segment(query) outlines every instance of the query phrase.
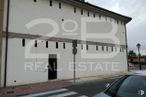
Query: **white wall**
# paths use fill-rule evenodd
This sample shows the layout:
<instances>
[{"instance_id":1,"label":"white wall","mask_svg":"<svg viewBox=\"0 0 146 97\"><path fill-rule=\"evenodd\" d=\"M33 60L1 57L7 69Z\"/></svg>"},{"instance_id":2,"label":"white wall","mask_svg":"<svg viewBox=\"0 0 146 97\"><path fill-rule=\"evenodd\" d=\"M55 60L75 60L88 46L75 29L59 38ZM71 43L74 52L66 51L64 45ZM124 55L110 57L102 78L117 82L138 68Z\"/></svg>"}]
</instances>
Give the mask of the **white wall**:
<instances>
[{"instance_id":1,"label":"white wall","mask_svg":"<svg viewBox=\"0 0 146 97\"><path fill-rule=\"evenodd\" d=\"M62 9L58 9L58 2L54 1L53 0L53 5L51 8L49 5L49 0L38 0L38 2L34 3L33 0L11 0L10 11L10 32L29 34L41 35L45 35L52 31L52 28L45 24L39 25L28 30L25 25L31 21L36 19L43 18L48 18L54 20L58 24L59 28L59 32L55 37L69 38L74 39L81 39L81 17L87 17L87 12L85 9L84 14L85 15L81 15L80 9L78 7L76 13L74 13L74 7L66 4L62 4ZM27 62L31 62L35 65L35 62L41 62L45 63L41 65L45 65L48 61L48 58L44 58L40 59L37 55L33 58L27 59L25 55L25 52L26 48L22 47L22 39L20 38L11 38L9 39L8 58L8 64L7 81L7 85L9 86L26 84L39 82L43 82L48 81L48 71L43 72L29 71L25 71L24 64ZM85 59L81 57L81 46L82 45L78 44L78 54L76 55L77 67L78 68L84 68L79 65L79 63L83 62L87 62L83 65L88 67L86 71L83 71L79 70L75 73L77 73L77 77L84 77L100 75L109 74L114 74L118 72L126 72L127 70L127 66L126 51L117 53L117 56L106 59L97 58L93 59ZM55 42L49 42L49 48L45 48L45 41L41 41L36 49L34 46L31 50L36 54L44 53L49 54L57 54L58 56L58 69L62 71L58 71L57 75L57 79L72 79L73 77L73 71L69 71L69 64L73 61L72 48L72 44L70 43L66 43L66 49L63 49L63 45L62 42L59 42L59 47L57 50L55 47ZM71 19L71 20L75 20L79 26L77 30L73 33L77 33L77 35L63 35L68 33L63 30L61 26L63 22L62 19L66 20ZM90 65L88 62L96 62L90 64L95 64L92 69L98 67L99 64L103 64L103 67L105 62L109 62L109 65L111 68L112 62L118 62L118 66L121 68L117 71L105 70L104 71L96 70L97 69L93 70L90 69ZM101 25L97 24L93 25L89 25L88 33L101 33L108 32L105 28L111 29L110 25L105 24ZM122 44L125 45L125 33L124 24L119 23L118 26L118 33L116 34ZM111 53L110 48L109 46L109 51L102 51L100 45L98 51L96 51L95 46L96 45L89 45L89 50L87 51L88 53L101 54L105 53L106 54ZM0 86L3 86L4 66L4 50L5 50L4 46L3 46L2 71L2 85ZM113 43L114 42L108 39L90 39L91 41L93 40L99 42ZM99 20L98 13L96 13L96 19ZM69 24L65 26L70 29L71 25ZM93 17L93 13L91 11L90 13L90 17ZM100 19L105 20L105 16ZM29 41L29 39L26 39L27 44ZM6 43L3 40L3 45ZM110 19L108 16L108 21L110 21ZM114 22L114 19L111 20ZM4 29L5 31L5 27L4 25ZM119 47L118 50L120 49Z\"/></svg>"},{"instance_id":2,"label":"white wall","mask_svg":"<svg viewBox=\"0 0 146 97\"><path fill-rule=\"evenodd\" d=\"M11 38L10 40L9 38L8 60L7 79L7 84L8 86L17 85L27 84L31 83L42 82L48 81L48 71L36 71L34 67L33 67L33 71L28 68L25 71L25 65L26 63L30 63L34 65L33 66L35 66L35 63L42 62L40 63L43 67L44 66L47 64L48 64L48 58L38 58L39 56L37 55L33 58L27 58L25 55L26 51L25 51L27 46L23 47L22 46L22 39ZM110 74L120 72L126 72L127 67L126 64L126 60L125 56L126 52L119 52L119 54L115 57L107 59L99 59L101 58L93 59L83 59L81 56L81 46L82 45L78 44L78 53L76 56L76 60L77 64L76 65L78 69L77 73L76 71L77 77L82 77L95 76L99 75ZM45 41L41 41L38 45L38 47L33 47L31 48L32 52L30 53L39 54L43 54L41 53L50 54L57 54L58 56L57 64L58 68L57 78L58 80L67 79L72 79L73 77L73 73L72 69L70 70L73 61L72 48L72 44L70 43L66 43L66 49L63 48L63 43L61 42L59 42L59 47L57 50L55 42L49 42L49 47L47 48L44 46L46 45ZM100 45L98 51L96 51L95 46L96 45L89 45L89 50L86 52L91 53L97 54L102 53L110 53L111 51L102 51ZM109 69L105 70L104 64L105 62L109 62L108 65L110 69L112 66L112 62L118 62L117 66L119 67L117 72L113 70L113 71ZM103 63L104 70L100 68L96 68ZM90 67L92 63L90 64L87 62L95 62L93 66L93 67L94 68ZM26 45L31 41L27 39L26 39ZM78 64L85 62L85 63L83 66L82 64L80 65ZM83 69L84 67L88 69L85 70ZM17 80L16 81L16 82L13 81Z\"/></svg>"},{"instance_id":3,"label":"white wall","mask_svg":"<svg viewBox=\"0 0 146 97\"><path fill-rule=\"evenodd\" d=\"M55 36L55 37L59 37L77 39L81 39L81 18L83 17L87 17L88 10L84 10L84 14L82 16L81 13L81 9L77 7L77 11L78 12L74 13L74 6L62 3L62 7L63 8L59 9L59 4L57 1L53 1L53 5L51 8L49 5L49 0L38 0L36 3L31 0L11 0L11 3L10 8L11 6L10 13L10 32L15 32L19 33L32 34L45 35L51 32L53 28L50 26L46 24L40 24L28 30L25 25L32 21L38 19L46 18L50 19L54 21L58 24L59 30L58 34L56 35ZM99 14L97 12L95 20L100 20L104 21L104 23L89 23L87 29L87 33L107 33L111 31L112 28L110 23L109 25L107 22L107 21L110 22L115 23L116 25L115 19L108 17L107 16L107 20L106 22L105 16L102 16L101 19L99 18ZM63 30L62 25L66 20L71 20L75 21L78 25L78 28L72 33L77 33L77 35L73 35L67 34L69 35L63 35L68 33L70 33ZM125 42L125 35L124 24L122 21L123 25L119 19L118 30L116 36L118 37L122 45L123 44L124 46ZM95 41L102 42L112 43L114 42L110 39L106 39L90 39ZM65 25L65 28L70 29L74 28L74 25L69 23ZM90 17L94 18L93 16L93 12L90 12ZM64 19L64 21L61 20Z\"/></svg>"}]
</instances>

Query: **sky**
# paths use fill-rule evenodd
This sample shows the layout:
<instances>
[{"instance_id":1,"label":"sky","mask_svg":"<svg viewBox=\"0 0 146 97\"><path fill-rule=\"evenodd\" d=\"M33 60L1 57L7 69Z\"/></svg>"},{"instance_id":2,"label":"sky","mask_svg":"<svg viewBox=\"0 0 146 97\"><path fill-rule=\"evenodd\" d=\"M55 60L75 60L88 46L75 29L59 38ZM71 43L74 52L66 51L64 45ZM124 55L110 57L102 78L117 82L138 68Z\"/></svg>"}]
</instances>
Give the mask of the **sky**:
<instances>
[{"instance_id":1,"label":"sky","mask_svg":"<svg viewBox=\"0 0 146 97\"><path fill-rule=\"evenodd\" d=\"M127 24L128 43L129 49L131 50L135 50L136 53L137 51L137 49L136 44L139 43L141 44L141 53L144 55L146 55L146 0L85 0L85 1L93 4L106 9L113 11L117 13L131 17L132 17L132 21L131 22Z\"/></svg>"}]
</instances>

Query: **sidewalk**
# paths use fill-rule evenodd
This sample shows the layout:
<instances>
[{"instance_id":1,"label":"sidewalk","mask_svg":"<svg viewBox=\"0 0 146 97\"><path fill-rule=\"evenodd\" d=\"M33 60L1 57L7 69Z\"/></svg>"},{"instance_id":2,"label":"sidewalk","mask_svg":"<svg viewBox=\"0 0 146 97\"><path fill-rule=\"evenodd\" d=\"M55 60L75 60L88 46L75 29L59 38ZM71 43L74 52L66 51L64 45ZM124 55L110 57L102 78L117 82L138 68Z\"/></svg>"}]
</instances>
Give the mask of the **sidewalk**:
<instances>
[{"instance_id":1,"label":"sidewalk","mask_svg":"<svg viewBox=\"0 0 146 97\"><path fill-rule=\"evenodd\" d=\"M61 88L73 85L74 84L82 84L88 82L100 80L105 79L110 79L117 78L122 75L118 74L116 75L111 75L113 76L108 75L102 76L104 75L100 76L99 75L97 76L82 78L80 78L76 79L76 83L72 83L74 82L73 78L72 80L60 81L55 81L43 83L39 83L30 85L19 86L15 87L10 87L5 89L1 89L0 92L0 97L12 97L16 95L23 95L35 93L40 92L42 92L54 89Z\"/></svg>"},{"instance_id":2,"label":"sidewalk","mask_svg":"<svg viewBox=\"0 0 146 97\"><path fill-rule=\"evenodd\" d=\"M28 85L14 87L10 87L5 89L1 89L0 92L0 97L5 97L19 95L23 95L32 93L41 92L53 89L65 87L71 85L72 83L68 81L56 81L52 82L49 82L36 84Z\"/></svg>"}]
</instances>

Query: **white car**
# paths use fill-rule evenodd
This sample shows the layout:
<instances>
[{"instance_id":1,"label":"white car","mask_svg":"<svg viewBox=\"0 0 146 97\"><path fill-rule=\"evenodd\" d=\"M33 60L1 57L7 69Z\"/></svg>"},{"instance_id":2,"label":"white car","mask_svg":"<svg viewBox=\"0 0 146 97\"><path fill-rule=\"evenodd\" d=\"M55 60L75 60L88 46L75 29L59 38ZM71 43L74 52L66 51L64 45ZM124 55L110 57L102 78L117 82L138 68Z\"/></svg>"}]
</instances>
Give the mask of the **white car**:
<instances>
[{"instance_id":1,"label":"white car","mask_svg":"<svg viewBox=\"0 0 146 97\"><path fill-rule=\"evenodd\" d=\"M134 71L136 72L132 72L122 77L118 80L114 82L114 83L110 85L108 83L107 87L108 86L106 90L105 91L94 96L92 97L146 97L146 71Z\"/></svg>"}]
</instances>

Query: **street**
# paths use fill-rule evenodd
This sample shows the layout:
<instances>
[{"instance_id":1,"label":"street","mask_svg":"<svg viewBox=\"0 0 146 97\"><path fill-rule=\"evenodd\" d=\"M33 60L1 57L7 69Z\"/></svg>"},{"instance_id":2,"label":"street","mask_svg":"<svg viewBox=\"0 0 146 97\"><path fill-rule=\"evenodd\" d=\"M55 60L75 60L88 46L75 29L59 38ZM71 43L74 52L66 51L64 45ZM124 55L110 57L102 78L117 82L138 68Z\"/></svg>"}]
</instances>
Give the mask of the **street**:
<instances>
[{"instance_id":1,"label":"street","mask_svg":"<svg viewBox=\"0 0 146 97\"><path fill-rule=\"evenodd\" d=\"M135 67L134 68L130 68L130 70L139 70L139 65L134 65ZM142 70L146 70L146 65L142 65Z\"/></svg>"},{"instance_id":2,"label":"street","mask_svg":"<svg viewBox=\"0 0 146 97\"><path fill-rule=\"evenodd\" d=\"M74 86L67 87L67 89L78 92L79 93L85 95L89 97L91 97L98 93L102 92L105 88L105 86L107 83L111 83L117 79L102 79L104 80L99 80L90 82L77 85L72 85Z\"/></svg>"},{"instance_id":3,"label":"street","mask_svg":"<svg viewBox=\"0 0 146 97\"><path fill-rule=\"evenodd\" d=\"M88 82L84 82L84 83L77 84L67 87L66 87L59 89L51 90L44 92L32 94L21 96L22 97L91 97L100 92L101 92L105 89L105 85L106 83L110 83L114 81L115 80L117 79L115 78L111 79L108 79L96 80Z\"/></svg>"}]
</instances>

